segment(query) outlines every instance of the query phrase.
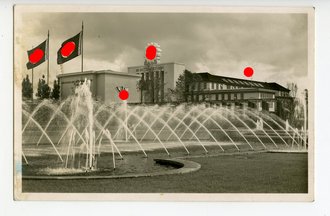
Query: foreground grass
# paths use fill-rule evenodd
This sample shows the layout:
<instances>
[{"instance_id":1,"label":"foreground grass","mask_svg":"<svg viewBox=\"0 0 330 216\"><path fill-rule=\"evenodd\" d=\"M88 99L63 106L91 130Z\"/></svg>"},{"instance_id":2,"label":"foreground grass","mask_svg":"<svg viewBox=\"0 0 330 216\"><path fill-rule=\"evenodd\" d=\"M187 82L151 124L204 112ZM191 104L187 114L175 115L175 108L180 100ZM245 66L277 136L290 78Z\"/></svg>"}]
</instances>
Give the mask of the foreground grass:
<instances>
[{"instance_id":1,"label":"foreground grass","mask_svg":"<svg viewBox=\"0 0 330 216\"><path fill-rule=\"evenodd\" d=\"M199 171L186 174L135 178L95 180L23 180L22 186L23 192L76 192L113 193L152 193L156 192L161 193L308 193L308 176L307 172L308 164L307 154L271 153L256 153L254 154L232 155L224 155L212 157L208 157L190 158L190 160L200 163L202 167Z\"/></svg>"}]
</instances>

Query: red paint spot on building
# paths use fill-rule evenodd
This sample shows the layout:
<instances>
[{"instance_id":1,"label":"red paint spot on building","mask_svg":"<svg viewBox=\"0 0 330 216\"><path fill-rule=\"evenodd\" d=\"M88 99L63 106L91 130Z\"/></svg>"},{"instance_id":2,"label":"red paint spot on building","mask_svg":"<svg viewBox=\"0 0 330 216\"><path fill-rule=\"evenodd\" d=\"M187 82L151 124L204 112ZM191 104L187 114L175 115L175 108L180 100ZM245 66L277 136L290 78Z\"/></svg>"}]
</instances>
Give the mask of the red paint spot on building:
<instances>
[{"instance_id":1,"label":"red paint spot on building","mask_svg":"<svg viewBox=\"0 0 330 216\"><path fill-rule=\"evenodd\" d=\"M254 72L253 68L249 67L246 67L244 70L244 75L247 77L252 77L254 73Z\"/></svg>"},{"instance_id":2,"label":"red paint spot on building","mask_svg":"<svg viewBox=\"0 0 330 216\"><path fill-rule=\"evenodd\" d=\"M44 56L44 51L42 49L38 48L39 49L35 49L34 52L29 55L29 61L33 64L35 64L39 62Z\"/></svg>"},{"instance_id":3,"label":"red paint spot on building","mask_svg":"<svg viewBox=\"0 0 330 216\"><path fill-rule=\"evenodd\" d=\"M122 100L127 100L129 96L129 92L126 90L121 90L118 95L118 97Z\"/></svg>"},{"instance_id":4,"label":"red paint spot on building","mask_svg":"<svg viewBox=\"0 0 330 216\"><path fill-rule=\"evenodd\" d=\"M68 43L64 44L61 50L61 55L65 58L66 58L72 54L76 47L76 44L74 42L70 41L71 42L66 42Z\"/></svg>"},{"instance_id":5,"label":"red paint spot on building","mask_svg":"<svg viewBox=\"0 0 330 216\"><path fill-rule=\"evenodd\" d=\"M152 60L156 58L157 50L155 46L153 45L151 45L147 47L146 50L146 57L148 60Z\"/></svg>"}]
</instances>

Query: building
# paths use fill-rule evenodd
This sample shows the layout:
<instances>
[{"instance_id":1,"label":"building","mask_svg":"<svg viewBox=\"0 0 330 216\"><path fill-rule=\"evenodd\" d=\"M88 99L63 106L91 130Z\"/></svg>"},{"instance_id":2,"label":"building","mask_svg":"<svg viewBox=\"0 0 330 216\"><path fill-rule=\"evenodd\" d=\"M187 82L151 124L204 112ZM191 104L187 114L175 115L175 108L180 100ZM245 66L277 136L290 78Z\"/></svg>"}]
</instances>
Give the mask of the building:
<instances>
[{"instance_id":1,"label":"building","mask_svg":"<svg viewBox=\"0 0 330 216\"><path fill-rule=\"evenodd\" d=\"M93 98L96 100L102 101L106 103L115 102L119 102L118 93L116 87L123 87L128 90L129 94L128 103L136 103L140 102L140 97L137 91L137 84L140 79L139 75L124 73L126 72L117 72L110 70L102 70L100 71L88 71L71 73L61 74L57 76L59 83L61 91L61 99L64 99L73 94L75 89L75 85L80 82L85 80L85 78L91 81L91 90Z\"/></svg>"},{"instance_id":2,"label":"building","mask_svg":"<svg viewBox=\"0 0 330 216\"><path fill-rule=\"evenodd\" d=\"M142 83L144 83L144 86L140 92L140 96L143 102L150 103L159 103L167 101L166 96L169 93L170 89L175 89L176 83L179 76L183 73L185 69L185 65L181 63L169 62L171 63L162 63L149 66L147 65L136 66L128 67L128 73L131 74L140 75Z\"/></svg>"},{"instance_id":3,"label":"building","mask_svg":"<svg viewBox=\"0 0 330 216\"><path fill-rule=\"evenodd\" d=\"M189 90L186 94L187 100L189 102L206 102L215 103L224 106L233 106L250 107L258 109L259 111L264 110L278 114L283 111L282 108L293 102L293 98L289 94L290 90L274 82L262 82L228 77L212 75L212 74L206 72L204 73L193 73L194 81L189 86Z\"/></svg>"},{"instance_id":4,"label":"building","mask_svg":"<svg viewBox=\"0 0 330 216\"><path fill-rule=\"evenodd\" d=\"M94 99L108 103L113 102L119 102L117 87L125 87L129 92L128 103L161 103L170 101L166 96L170 89L175 89L177 80L185 71L185 64L171 62L171 63L156 64L151 67L147 65L141 66L128 67L128 72L116 72L111 70L91 71L61 74L57 76L59 81L61 92L61 99L65 99L74 93L75 85L86 78L91 80L91 91ZM290 112L293 103L293 99L289 94L290 90L274 82L264 82L213 75L209 73L205 72L203 73L192 73L193 81L189 84L187 89L184 93L186 102L196 103L205 102L231 107L238 106L243 108L248 107L254 108L260 111L264 110L272 112L285 119ZM141 81L145 84L143 89L139 91Z\"/></svg>"}]
</instances>

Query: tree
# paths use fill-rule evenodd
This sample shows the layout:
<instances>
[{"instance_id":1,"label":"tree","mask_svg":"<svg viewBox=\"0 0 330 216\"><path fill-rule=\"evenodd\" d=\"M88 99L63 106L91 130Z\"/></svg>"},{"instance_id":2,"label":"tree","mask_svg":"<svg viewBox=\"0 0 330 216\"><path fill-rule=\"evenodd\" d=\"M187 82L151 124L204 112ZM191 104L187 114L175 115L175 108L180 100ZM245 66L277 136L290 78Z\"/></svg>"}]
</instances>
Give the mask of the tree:
<instances>
[{"instance_id":1,"label":"tree","mask_svg":"<svg viewBox=\"0 0 330 216\"><path fill-rule=\"evenodd\" d=\"M285 119L288 119L289 123L294 127L299 128L304 125L303 124L304 112L303 101L300 100L297 96L298 92L298 88L297 84L292 82L287 84L287 87L290 91L290 95L293 99L289 101L290 100L283 101L280 108L286 112L283 116L279 116Z\"/></svg>"},{"instance_id":2,"label":"tree","mask_svg":"<svg viewBox=\"0 0 330 216\"><path fill-rule=\"evenodd\" d=\"M196 73L192 73L191 71L187 70L185 70L184 73L179 76L177 81L175 89L173 93L175 96L177 102L188 102L188 95L190 94L193 99L193 88L192 88L189 87L193 85L191 84L197 84L200 80L201 82L201 77Z\"/></svg>"},{"instance_id":3,"label":"tree","mask_svg":"<svg viewBox=\"0 0 330 216\"><path fill-rule=\"evenodd\" d=\"M143 102L144 94L143 94L144 92L143 91L147 89L147 87L146 82L144 77L144 73L142 73L142 76L140 80L138 81L137 86L137 90L140 91L140 95L141 105Z\"/></svg>"},{"instance_id":4,"label":"tree","mask_svg":"<svg viewBox=\"0 0 330 216\"><path fill-rule=\"evenodd\" d=\"M41 99L48 99L50 97L51 89L45 81L44 76L43 74L42 79L39 79L38 83L38 87L36 95L38 97Z\"/></svg>"},{"instance_id":5,"label":"tree","mask_svg":"<svg viewBox=\"0 0 330 216\"><path fill-rule=\"evenodd\" d=\"M153 103L155 102L154 91L155 90L154 75L155 68L154 67L154 63L150 62L145 62L145 71L150 75L146 77L146 83L145 83L147 92L146 90L147 95L145 95L145 101L147 101Z\"/></svg>"},{"instance_id":6,"label":"tree","mask_svg":"<svg viewBox=\"0 0 330 216\"><path fill-rule=\"evenodd\" d=\"M53 89L50 97L55 100L58 100L60 97L60 87L59 83L55 80L54 79Z\"/></svg>"},{"instance_id":7,"label":"tree","mask_svg":"<svg viewBox=\"0 0 330 216\"><path fill-rule=\"evenodd\" d=\"M32 84L29 79L29 77L30 76L26 75L26 78L23 79L22 84L22 94L23 98L30 99L32 99L33 93L33 88Z\"/></svg>"},{"instance_id":8,"label":"tree","mask_svg":"<svg viewBox=\"0 0 330 216\"><path fill-rule=\"evenodd\" d=\"M288 89L290 89L290 96L294 98L296 98L298 89L297 84L292 82L293 83L288 83L287 86Z\"/></svg>"}]
</instances>

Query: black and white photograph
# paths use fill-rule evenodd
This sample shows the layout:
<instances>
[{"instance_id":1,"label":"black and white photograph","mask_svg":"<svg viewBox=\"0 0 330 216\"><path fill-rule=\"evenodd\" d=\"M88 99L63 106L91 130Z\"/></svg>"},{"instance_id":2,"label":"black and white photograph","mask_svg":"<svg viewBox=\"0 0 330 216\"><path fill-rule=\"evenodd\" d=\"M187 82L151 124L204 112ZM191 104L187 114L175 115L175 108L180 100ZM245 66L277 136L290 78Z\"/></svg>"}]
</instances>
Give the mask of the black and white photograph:
<instances>
[{"instance_id":1,"label":"black and white photograph","mask_svg":"<svg viewBox=\"0 0 330 216\"><path fill-rule=\"evenodd\" d=\"M233 201L314 201L314 7L243 7L127 6L65 6L15 5L14 10L14 144L14 200L126 200Z\"/></svg>"}]
</instances>

